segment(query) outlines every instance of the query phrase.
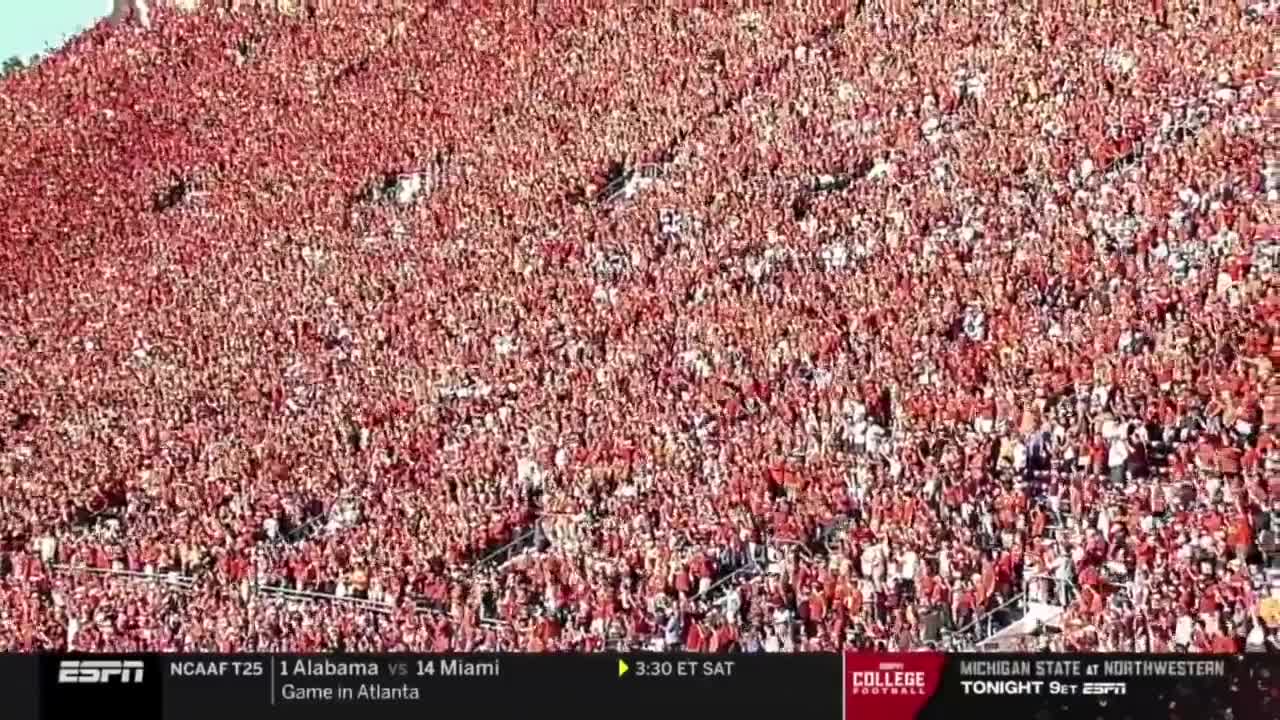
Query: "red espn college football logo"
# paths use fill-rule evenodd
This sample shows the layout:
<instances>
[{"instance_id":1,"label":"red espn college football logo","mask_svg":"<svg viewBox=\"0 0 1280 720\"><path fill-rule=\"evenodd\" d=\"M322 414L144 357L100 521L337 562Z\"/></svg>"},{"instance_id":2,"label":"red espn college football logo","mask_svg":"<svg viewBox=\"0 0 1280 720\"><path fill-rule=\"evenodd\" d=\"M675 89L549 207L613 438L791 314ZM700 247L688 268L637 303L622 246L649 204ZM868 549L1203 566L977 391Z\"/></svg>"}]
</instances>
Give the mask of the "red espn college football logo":
<instances>
[{"instance_id":1,"label":"red espn college football logo","mask_svg":"<svg viewBox=\"0 0 1280 720\"><path fill-rule=\"evenodd\" d=\"M877 720L914 720L938 688L946 656L939 653L846 653L844 661L844 691L845 715L846 719L871 717Z\"/></svg>"}]
</instances>

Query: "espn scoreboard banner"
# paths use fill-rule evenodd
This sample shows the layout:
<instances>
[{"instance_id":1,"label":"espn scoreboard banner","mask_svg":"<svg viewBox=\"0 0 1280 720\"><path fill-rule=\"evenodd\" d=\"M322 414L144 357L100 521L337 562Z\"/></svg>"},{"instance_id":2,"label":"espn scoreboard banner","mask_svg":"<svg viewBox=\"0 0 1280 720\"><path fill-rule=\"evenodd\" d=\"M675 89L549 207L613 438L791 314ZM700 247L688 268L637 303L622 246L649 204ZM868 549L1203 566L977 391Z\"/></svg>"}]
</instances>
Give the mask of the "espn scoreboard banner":
<instances>
[{"instance_id":1,"label":"espn scoreboard banner","mask_svg":"<svg viewBox=\"0 0 1280 720\"><path fill-rule=\"evenodd\" d=\"M640 654L616 655L0 655L1 719L61 720L121 710L132 720L237 720L261 717L304 720L359 718L500 717L683 718L752 717L860 720L937 720L945 718L992 720L1280 720L1280 656L992 655L894 654L690 655Z\"/></svg>"}]
</instances>

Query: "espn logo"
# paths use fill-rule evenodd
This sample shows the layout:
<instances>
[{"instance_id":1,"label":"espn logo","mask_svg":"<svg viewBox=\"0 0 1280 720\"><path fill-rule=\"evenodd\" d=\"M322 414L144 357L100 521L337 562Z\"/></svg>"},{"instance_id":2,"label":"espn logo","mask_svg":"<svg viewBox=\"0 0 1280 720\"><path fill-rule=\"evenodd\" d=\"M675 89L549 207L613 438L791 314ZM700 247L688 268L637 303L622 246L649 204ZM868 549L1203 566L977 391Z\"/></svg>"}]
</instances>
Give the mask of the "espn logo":
<instances>
[{"instance_id":1,"label":"espn logo","mask_svg":"<svg viewBox=\"0 0 1280 720\"><path fill-rule=\"evenodd\" d=\"M1127 692L1127 683L1090 682L1082 683L1082 695L1109 695L1124 696Z\"/></svg>"},{"instance_id":2,"label":"espn logo","mask_svg":"<svg viewBox=\"0 0 1280 720\"><path fill-rule=\"evenodd\" d=\"M135 660L64 660L59 664L58 684L105 684L117 681L122 684L142 683L145 663Z\"/></svg>"}]
</instances>

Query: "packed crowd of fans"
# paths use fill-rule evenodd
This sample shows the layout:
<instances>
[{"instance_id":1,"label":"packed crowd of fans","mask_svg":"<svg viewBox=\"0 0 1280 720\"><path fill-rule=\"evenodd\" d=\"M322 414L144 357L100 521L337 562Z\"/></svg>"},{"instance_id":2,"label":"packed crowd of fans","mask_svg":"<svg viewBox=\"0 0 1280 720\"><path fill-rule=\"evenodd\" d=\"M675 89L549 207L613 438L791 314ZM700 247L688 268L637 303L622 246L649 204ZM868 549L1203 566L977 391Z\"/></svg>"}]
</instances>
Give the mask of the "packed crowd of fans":
<instances>
[{"instance_id":1,"label":"packed crowd of fans","mask_svg":"<svg viewBox=\"0 0 1280 720\"><path fill-rule=\"evenodd\" d=\"M773 3L679 0L383 3L301 3L292 15L208 3L197 13L151 3L146 25L102 23L0 88L0 650L594 650L612 648L773 651L964 646L1030 601L1063 608L1035 642L1057 649L1238 651L1280 647L1280 589L1267 585L1280 524L1280 295L1278 3L1151 2Z\"/></svg>"}]
</instances>

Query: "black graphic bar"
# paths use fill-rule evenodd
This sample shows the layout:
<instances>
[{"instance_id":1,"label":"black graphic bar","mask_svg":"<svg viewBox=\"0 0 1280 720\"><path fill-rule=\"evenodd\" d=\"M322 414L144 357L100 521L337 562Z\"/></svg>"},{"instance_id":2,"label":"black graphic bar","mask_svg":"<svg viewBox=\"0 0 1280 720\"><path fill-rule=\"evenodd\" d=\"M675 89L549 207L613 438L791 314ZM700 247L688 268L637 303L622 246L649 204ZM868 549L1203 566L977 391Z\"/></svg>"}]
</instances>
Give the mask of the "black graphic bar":
<instances>
[{"instance_id":1,"label":"black graphic bar","mask_svg":"<svg viewBox=\"0 0 1280 720\"><path fill-rule=\"evenodd\" d=\"M364 718L418 720L444 713L469 713L465 717L522 717L533 711L566 717L652 718L704 718L732 714L840 718L841 709L840 657L807 655L781 663L763 656L634 655L459 655L293 656L239 655L217 656L111 656L112 661L142 661L142 682L121 682L118 674L95 684L57 682L59 665L70 658L44 657L41 666L42 720L72 717L96 707L131 707L131 720L146 718L181 720L220 720L263 717L305 720Z\"/></svg>"},{"instance_id":2,"label":"black graphic bar","mask_svg":"<svg viewBox=\"0 0 1280 720\"><path fill-rule=\"evenodd\" d=\"M307 720L359 718L490 717L636 718L795 717L817 720L948 720L998 715L1009 718L1119 720L1275 720L1280 719L1280 656L1157 656L943 655L933 654L685 655L641 653L626 655L0 655L0 690L6 699L0 718L19 720L56 720L127 708L131 720L234 720L260 717Z\"/></svg>"}]
</instances>

